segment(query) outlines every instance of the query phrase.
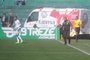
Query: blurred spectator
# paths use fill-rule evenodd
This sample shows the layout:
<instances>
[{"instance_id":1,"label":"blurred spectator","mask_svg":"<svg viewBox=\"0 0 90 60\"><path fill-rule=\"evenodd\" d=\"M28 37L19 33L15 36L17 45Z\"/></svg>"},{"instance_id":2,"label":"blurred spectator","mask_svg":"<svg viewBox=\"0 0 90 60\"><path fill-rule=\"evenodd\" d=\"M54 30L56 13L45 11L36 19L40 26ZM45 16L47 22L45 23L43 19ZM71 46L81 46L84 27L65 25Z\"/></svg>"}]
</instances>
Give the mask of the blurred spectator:
<instances>
[{"instance_id":1,"label":"blurred spectator","mask_svg":"<svg viewBox=\"0 0 90 60\"><path fill-rule=\"evenodd\" d=\"M25 0L22 0L22 5L25 5L26 4Z\"/></svg>"},{"instance_id":2,"label":"blurred spectator","mask_svg":"<svg viewBox=\"0 0 90 60\"><path fill-rule=\"evenodd\" d=\"M21 0L16 0L16 5L20 5L19 6L21 5Z\"/></svg>"},{"instance_id":3,"label":"blurred spectator","mask_svg":"<svg viewBox=\"0 0 90 60\"><path fill-rule=\"evenodd\" d=\"M6 13L2 13L4 14L1 16L1 19L2 27L7 27L8 21L8 16L7 18Z\"/></svg>"},{"instance_id":4,"label":"blurred spectator","mask_svg":"<svg viewBox=\"0 0 90 60\"><path fill-rule=\"evenodd\" d=\"M19 6L27 4L25 2L25 0L16 0L16 5L20 5Z\"/></svg>"},{"instance_id":5,"label":"blurred spectator","mask_svg":"<svg viewBox=\"0 0 90 60\"><path fill-rule=\"evenodd\" d=\"M14 16L12 12L10 12L9 21L8 27L11 27L13 25L14 21Z\"/></svg>"}]
</instances>

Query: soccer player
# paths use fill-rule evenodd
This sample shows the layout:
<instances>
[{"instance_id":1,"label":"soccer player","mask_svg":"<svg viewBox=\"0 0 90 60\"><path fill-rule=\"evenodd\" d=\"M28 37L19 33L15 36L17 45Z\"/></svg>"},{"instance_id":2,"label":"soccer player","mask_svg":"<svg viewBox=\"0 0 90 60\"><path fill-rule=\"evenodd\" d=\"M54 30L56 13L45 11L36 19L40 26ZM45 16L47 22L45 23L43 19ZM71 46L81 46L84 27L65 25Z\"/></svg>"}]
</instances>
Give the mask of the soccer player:
<instances>
[{"instance_id":1,"label":"soccer player","mask_svg":"<svg viewBox=\"0 0 90 60\"><path fill-rule=\"evenodd\" d=\"M20 35L20 32L21 24L18 18L17 17L16 15L14 18L15 21L14 22L16 34L17 40L16 45L18 43L22 43L23 41Z\"/></svg>"}]
</instances>

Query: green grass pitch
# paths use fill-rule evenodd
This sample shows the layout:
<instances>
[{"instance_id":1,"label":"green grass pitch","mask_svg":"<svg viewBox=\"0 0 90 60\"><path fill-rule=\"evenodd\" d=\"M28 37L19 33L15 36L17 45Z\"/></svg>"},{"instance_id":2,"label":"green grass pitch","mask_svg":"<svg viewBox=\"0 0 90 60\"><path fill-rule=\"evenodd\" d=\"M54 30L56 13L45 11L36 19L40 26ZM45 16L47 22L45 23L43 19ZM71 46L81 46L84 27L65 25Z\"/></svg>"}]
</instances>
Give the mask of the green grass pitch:
<instances>
[{"instance_id":1,"label":"green grass pitch","mask_svg":"<svg viewBox=\"0 0 90 60\"><path fill-rule=\"evenodd\" d=\"M63 44L58 41L54 40L27 40L26 38L22 44L15 44L16 40L15 39L13 40L9 39L5 40L7 39L3 40L0 40L0 60L90 60L90 55L85 54L73 48ZM77 43L73 40L72 39L71 45L72 45L81 49L87 52L88 53L90 53L90 40L81 40Z\"/></svg>"}]
</instances>

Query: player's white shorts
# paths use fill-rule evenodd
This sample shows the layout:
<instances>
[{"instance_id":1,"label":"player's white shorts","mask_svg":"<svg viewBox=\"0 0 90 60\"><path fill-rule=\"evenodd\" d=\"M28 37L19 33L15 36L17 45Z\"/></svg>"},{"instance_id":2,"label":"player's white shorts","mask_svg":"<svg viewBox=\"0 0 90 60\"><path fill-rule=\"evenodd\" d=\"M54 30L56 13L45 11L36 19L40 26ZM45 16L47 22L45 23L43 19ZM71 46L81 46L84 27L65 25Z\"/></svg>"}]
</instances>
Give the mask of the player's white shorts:
<instances>
[{"instance_id":1,"label":"player's white shorts","mask_svg":"<svg viewBox=\"0 0 90 60\"><path fill-rule=\"evenodd\" d=\"M20 36L20 32L21 28L20 27L16 27L15 29L17 37L19 34Z\"/></svg>"}]
</instances>

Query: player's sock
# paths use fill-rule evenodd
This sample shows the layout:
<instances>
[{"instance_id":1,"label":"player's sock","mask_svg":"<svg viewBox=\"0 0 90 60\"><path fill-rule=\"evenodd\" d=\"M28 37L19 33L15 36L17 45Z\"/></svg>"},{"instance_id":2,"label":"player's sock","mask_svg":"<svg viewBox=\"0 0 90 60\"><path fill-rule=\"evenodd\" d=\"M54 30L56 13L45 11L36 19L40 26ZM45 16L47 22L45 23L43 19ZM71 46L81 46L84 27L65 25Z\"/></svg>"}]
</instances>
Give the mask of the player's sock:
<instances>
[{"instance_id":1,"label":"player's sock","mask_svg":"<svg viewBox=\"0 0 90 60\"><path fill-rule=\"evenodd\" d=\"M19 42L19 38L17 36L17 40L16 44L20 43Z\"/></svg>"},{"instance_id":2,"label":"player's sock","mask_svg":"<svg viewBox=\"0 0 90 60\"><path fill-rule=\"evenodd\" d=\"M19 35L20 43L24 42L23 41L22 39Z\"/></svg>"}]
</instances>

